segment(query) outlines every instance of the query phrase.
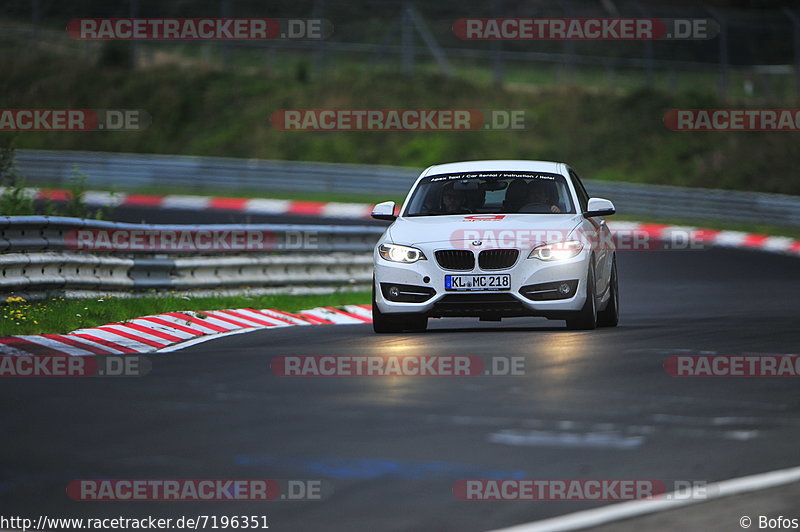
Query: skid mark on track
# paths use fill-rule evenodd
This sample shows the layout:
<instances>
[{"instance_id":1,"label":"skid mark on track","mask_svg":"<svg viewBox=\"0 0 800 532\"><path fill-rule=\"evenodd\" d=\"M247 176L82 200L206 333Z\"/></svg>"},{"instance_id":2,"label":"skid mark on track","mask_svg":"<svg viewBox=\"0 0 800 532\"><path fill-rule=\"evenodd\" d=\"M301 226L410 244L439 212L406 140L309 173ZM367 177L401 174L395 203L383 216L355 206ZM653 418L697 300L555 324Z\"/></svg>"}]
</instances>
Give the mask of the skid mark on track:
<instances>
[{"instance_id":1,"label":"skid mark on track","mask_svg":"<svg viewBox=\"0 0 800 532\"><path fill-rule=\"evenodd\" d=\"M646 418L653 423L635 425L602 421L590 422L578 420L496 417L428 415L424 417L428 423L462 426L495 427L502 429L491 433L487 438L489 442L513 445L602 448L623 449L639 447L646 442L649 436L662 436L721 439L740 441L750 440L761 436L761 431L755 427L764 425L760 418L710 418L692 417L689 423L684 423L681 416L672 416L664 414L649 414ZM741 423L740 419L746 419L751 423Z\"/></svg>"},{"instance_id":2,"label":"skid mark on track","mask_svg":"<svg viewBox=\"0 0 800 532\"><path fill-rule=\"evenodd\" d=\"M492 433L487 438L489 442L517 446L534 446L572 448L593 448L621 450L635 450L645 442L645 436L627 436L614 432L591 432L585 433L540 431L536 430L524 431L511 429Z\"/></svg>"}]
</instances>

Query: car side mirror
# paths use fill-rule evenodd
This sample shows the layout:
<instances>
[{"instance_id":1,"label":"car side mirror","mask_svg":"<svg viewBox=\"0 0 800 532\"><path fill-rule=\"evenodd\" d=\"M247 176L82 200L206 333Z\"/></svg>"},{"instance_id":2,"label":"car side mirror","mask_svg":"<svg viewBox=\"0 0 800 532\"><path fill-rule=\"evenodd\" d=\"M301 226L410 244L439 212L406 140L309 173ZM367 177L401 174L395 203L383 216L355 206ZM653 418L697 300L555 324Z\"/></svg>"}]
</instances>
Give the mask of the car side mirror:
<instances>
[{"instance_id":1,"label":"car side mirror","mask_svg":"<svg viewBox=\"0 0 800 532\"><path fill-rule=\"evenodd\" d=\"M390 221L394 221L398 217L394 214L395 206L395 202L391 201L387 201L378 204L374 206L371 215L372 218L380 220Z\"/></svg>"},{"instance_id":2,"label":"car side mirror","mask_svg":"<svg viewBox=\"0 0 800 532\"><path fill-rule=\"evenodd\" d=\"M616 210L614 204L609 200L601 198L590 198L588 201L588 208L582 215L587 218L602 216L607 216L615 214Z\"/></svg>"}]
</instances>

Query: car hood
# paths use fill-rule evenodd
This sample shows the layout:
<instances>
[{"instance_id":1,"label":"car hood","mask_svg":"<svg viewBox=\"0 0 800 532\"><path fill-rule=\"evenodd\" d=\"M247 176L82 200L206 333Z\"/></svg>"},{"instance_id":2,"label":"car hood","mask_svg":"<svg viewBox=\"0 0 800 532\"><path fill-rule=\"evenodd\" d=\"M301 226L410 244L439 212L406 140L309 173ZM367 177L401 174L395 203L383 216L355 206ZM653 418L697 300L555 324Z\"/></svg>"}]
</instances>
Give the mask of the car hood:
<instances>
[{"instance_id":1,"label":"car hood","mask_svg":"<svg viewBox=\"0 0 800 532\"><path fill-rule=\"evenodd\" d=\"M523 248L528 241L532 244L566 240L582 220L582 216L574 214L508 214L506 215L451 215L398 218L390 228L387 234L392 243L407 245L415 245L441 243L456 243L466 241L490 241L492 247L521 247L510 242L523 243ZM497 242L506 244L496 246Z\"/></svg>"}]
</instances>

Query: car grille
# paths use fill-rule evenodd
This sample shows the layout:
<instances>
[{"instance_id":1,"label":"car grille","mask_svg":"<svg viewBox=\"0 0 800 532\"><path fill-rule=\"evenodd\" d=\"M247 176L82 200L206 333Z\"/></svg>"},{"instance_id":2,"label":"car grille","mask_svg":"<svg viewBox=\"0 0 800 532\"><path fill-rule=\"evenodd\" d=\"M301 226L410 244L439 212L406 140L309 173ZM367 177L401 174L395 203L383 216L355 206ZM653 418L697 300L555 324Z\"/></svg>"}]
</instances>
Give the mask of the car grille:
<instances>
[{"instance_id":1,"label":"car grille","mask_svg":"<svg viewBox=\"0 0 800 532\"><path fill-rule=\"evenodd\" d=\"M436 260L440 267L447 270L457 270L468 271L474 269L474 254L468 250L440 250L435 252Z\"/></svg>"},{"instance_id":2,"label":"car grille","mask_svg":"<svg viewBox=\"0 0 800 532\"><path fill-rule=\"evenodd\" d=\"M515 249L500 249L496 250L489 250L481 251L478 258L479 267L483 270L497 270L511 268L515 263L519 255L519 250Z\"/></svg>"}]
</instances>

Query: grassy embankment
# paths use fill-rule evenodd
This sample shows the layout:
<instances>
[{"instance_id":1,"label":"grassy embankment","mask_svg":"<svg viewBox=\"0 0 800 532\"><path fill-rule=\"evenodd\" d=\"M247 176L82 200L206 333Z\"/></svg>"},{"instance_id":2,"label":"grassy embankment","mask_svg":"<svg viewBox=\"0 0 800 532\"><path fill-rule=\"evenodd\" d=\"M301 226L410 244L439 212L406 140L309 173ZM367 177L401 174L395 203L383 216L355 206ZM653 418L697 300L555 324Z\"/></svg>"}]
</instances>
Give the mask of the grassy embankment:
<instances>
[{"instance_id":1,"label":"grassy embankment","mask_svg":"<svg viewBox=\"0 0 800 532\"><path fill-rule=\"evenodd\" d=\"M717 188L800 194L800 181L794 177L800 165L797 133L710 132L672 132L663 125L662 118L667 109L737 106L736 102L720 102L710 93L635 90L624 94L588 88L560 89L529 86L501 89L467 79L446 79L433 74L406 79L391 73L366 74L329 72L323 79L312 80L291 68L268 73L256 70L228 71L190 67L165 66L139 70L96 64L84 58L19 52L0 55L0 86L6 107L138 108L148 110L154 122L143 132L19 133L15 141L19 148L71 149L400 165L421 167L445 161L487 158L566 160L586 178ZM420 132L282 132L270 126L270 114L282 108L334 108L440 108L525 110L528 128L518 131ZM226 192L223 183L212 192Z\"/></svg>"},{"instance_id":2,"label":"grassy embankment","mask_svg":"<svg viewBox=\"0 0 800 532\"><path fill-rule=\"evenodd\" d=\"M288 311L304 310L320 306L332 306L348 304L368 304L371 300L368 292L344 292L324 295L288 295L209 297L190 298L186 297L99 298L68 300L59 298L33 302L21 301L12 298L0 307L0 336L49 333L65 333L84 327L92 327L147 315L176 311L194 310L198 311L237 308L254 308L258 309L273 308Z\"/></svg>"}]
</instances>

